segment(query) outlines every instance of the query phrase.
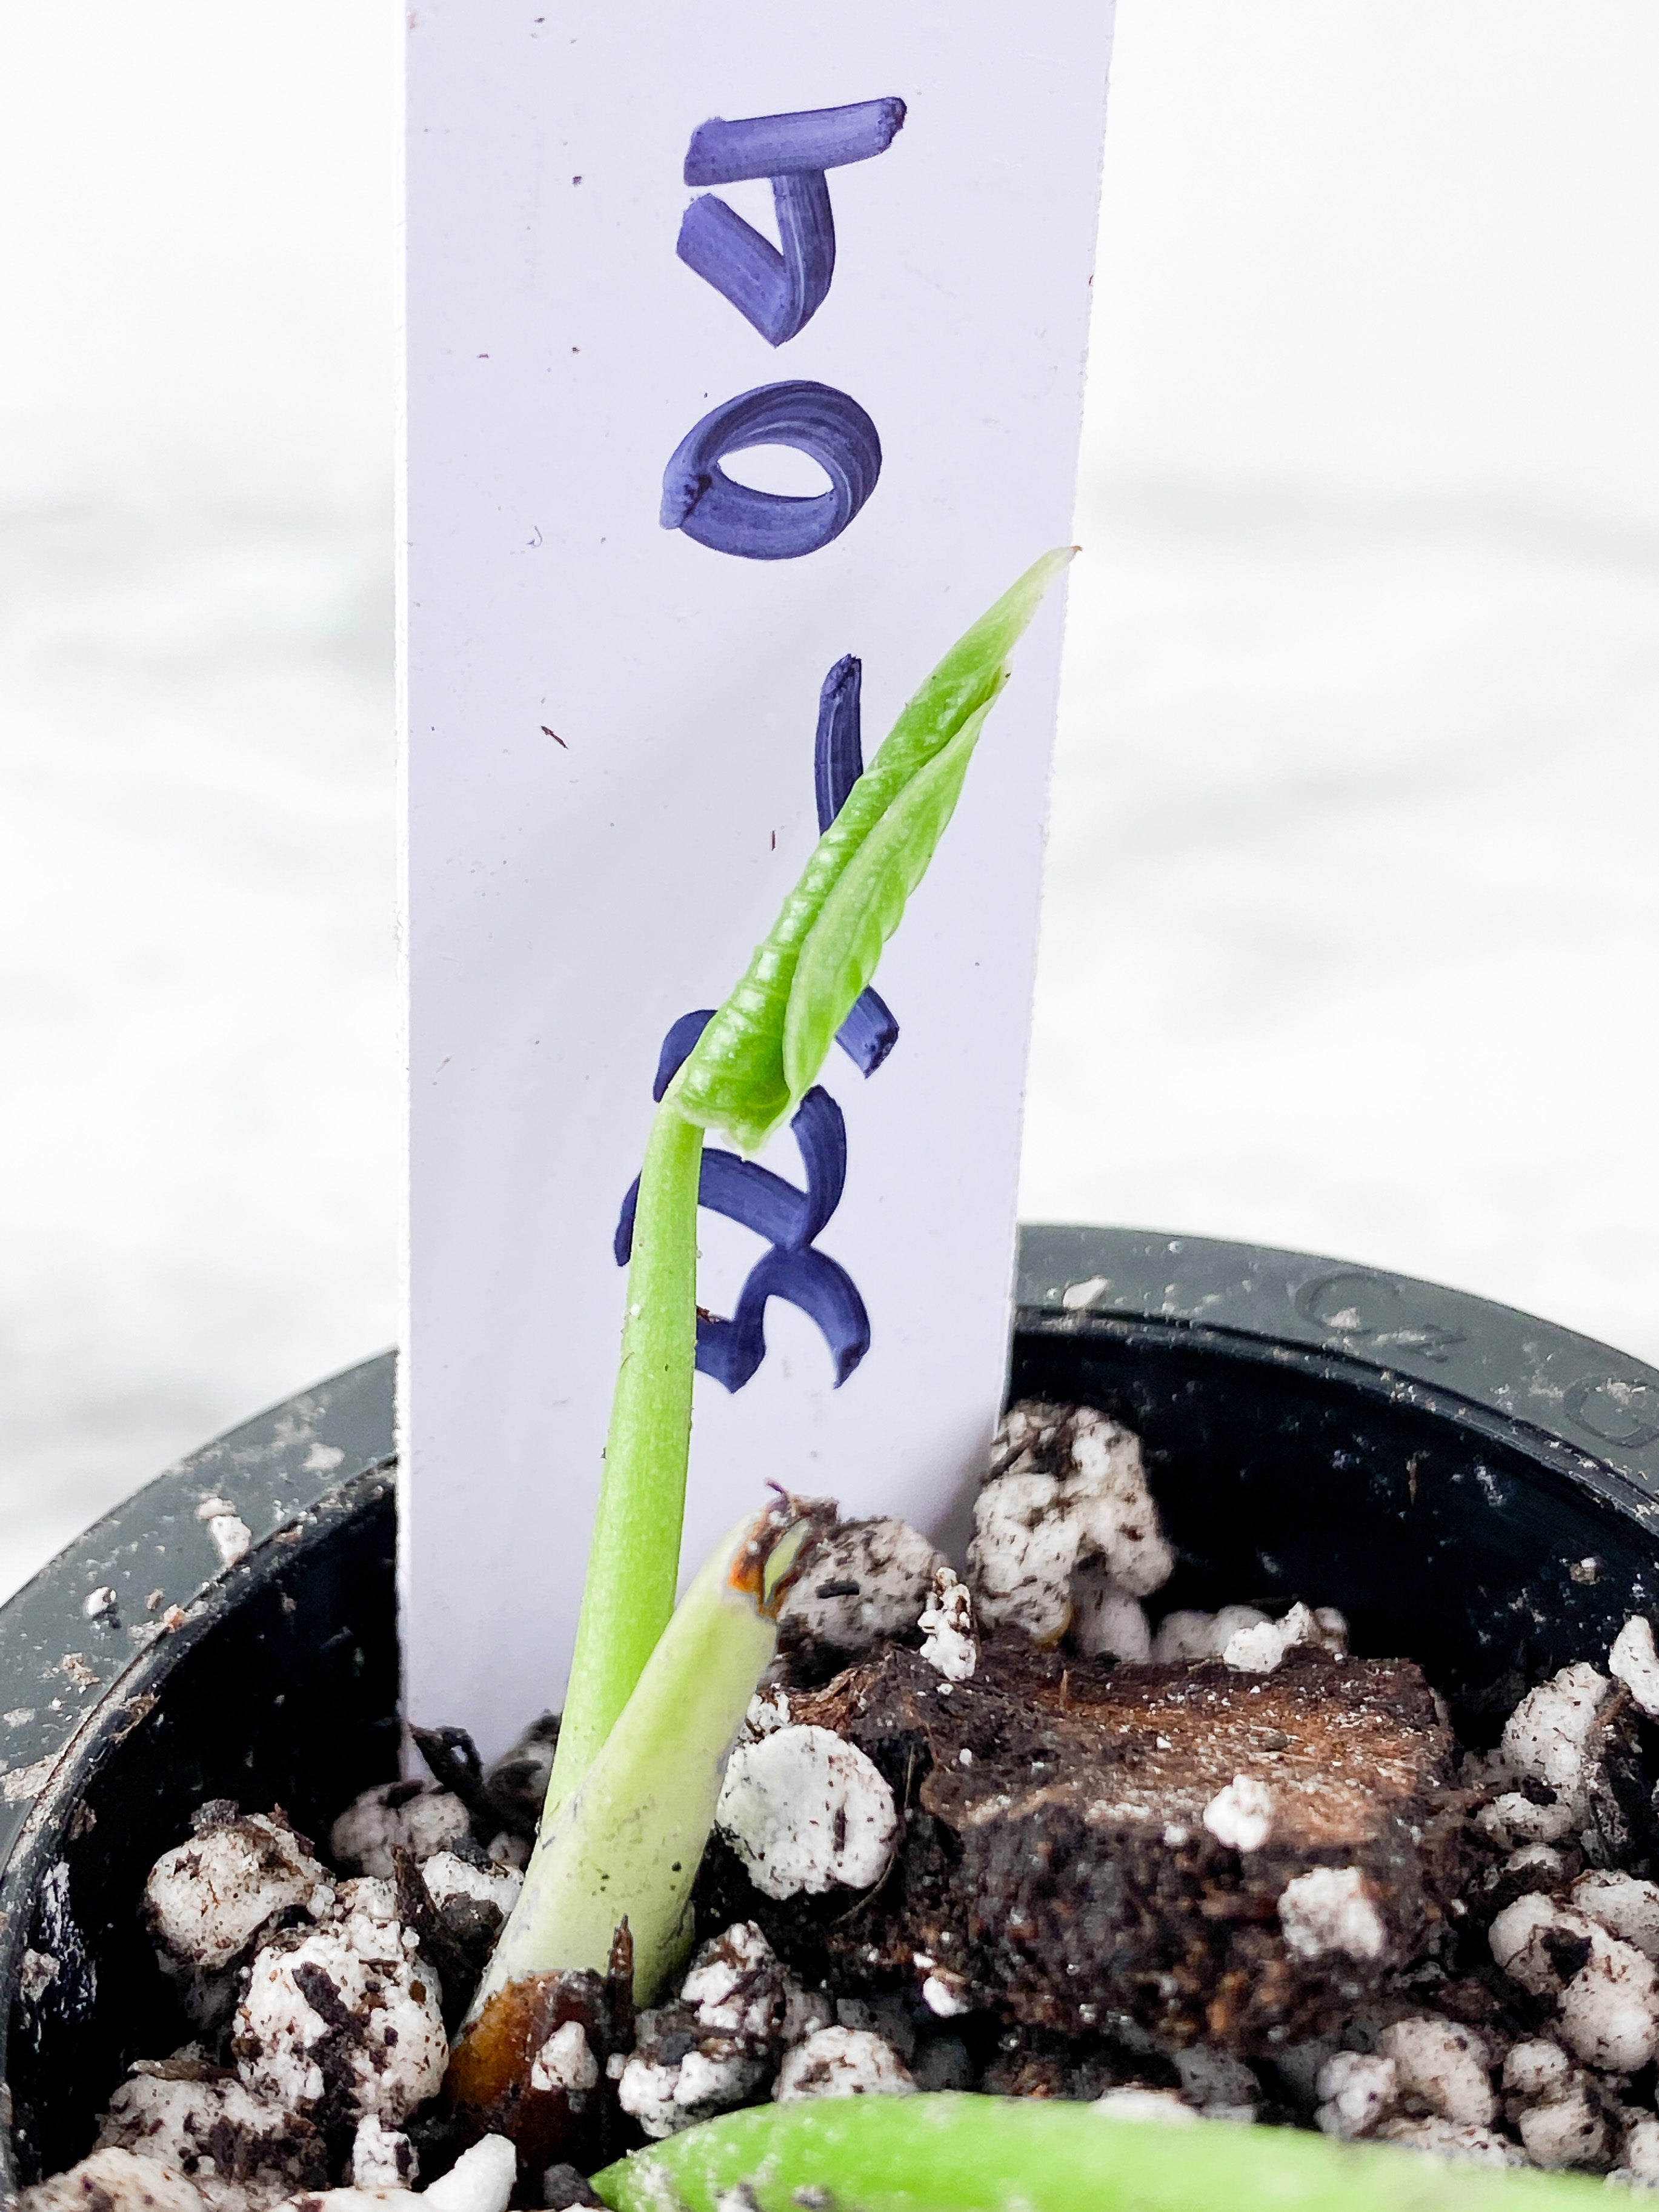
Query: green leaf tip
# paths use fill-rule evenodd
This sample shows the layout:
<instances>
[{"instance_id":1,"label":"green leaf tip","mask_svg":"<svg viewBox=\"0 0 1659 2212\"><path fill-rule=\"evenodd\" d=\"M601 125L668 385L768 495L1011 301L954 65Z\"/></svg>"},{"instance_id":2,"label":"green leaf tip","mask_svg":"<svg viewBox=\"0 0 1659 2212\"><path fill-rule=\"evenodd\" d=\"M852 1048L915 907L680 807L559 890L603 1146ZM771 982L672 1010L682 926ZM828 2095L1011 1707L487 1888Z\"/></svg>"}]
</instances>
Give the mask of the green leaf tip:
<instances>
[{"instance_id":1,"label":"green leaf tip","mask_svg":"<svg viewBox=\"0 0 1659 2212\"><path fill-rule=\"evenodd\" d=\"M1223 2205L1231 2212L1589 2212L1609 2201L1601 2179L1523 2169L1485 2170L1389 2145L1345 2144L1308 2131L1205 2120L1182 2126L1116 2118L1109 2105L957 2093L814 2099L736 2112L690 2128L619 2160L592 2176L592 2187L611 2212L717 2212L738 2202L759 2212L790 2212L815 2202L855 2212L1213 2212Z\"/></svg>"},{"instance_id":2,"label":"green leaf tip","mask_svg":"<svg viewBox=\"0 0 1659 2212\"><path fill-rule=\"evenodd\" d=\"M957 641L910 700L815 849L744 976L706 1028L667 1095L690 1122L726 1133L745 1152L757 1152L814 1082L838 1028L871 975L947 826L984 720L1007 678L1009 658L1050 586L1077 550L1068 545L1044 554Z\"/></svg>"}]
</instances>

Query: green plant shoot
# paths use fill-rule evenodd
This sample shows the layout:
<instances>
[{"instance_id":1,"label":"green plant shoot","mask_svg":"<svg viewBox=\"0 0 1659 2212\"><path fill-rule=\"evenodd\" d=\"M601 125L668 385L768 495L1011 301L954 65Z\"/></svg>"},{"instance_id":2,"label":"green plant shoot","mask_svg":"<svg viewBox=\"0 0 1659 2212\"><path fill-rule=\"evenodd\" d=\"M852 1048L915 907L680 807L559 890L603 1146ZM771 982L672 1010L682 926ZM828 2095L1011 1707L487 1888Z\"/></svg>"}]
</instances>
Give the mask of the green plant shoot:
<instances>
[{"instance_id":1,"label":"green plant shoot","mask_svg":"<svg viewBox=\"0 0 1659 2212\"><path fill-rule=\"evenodd\" d=\"M1385 2145L1346 2145L1314 2133L1204 2121L1184 2126L1114 2118L1106 2106L1060 2100L949 2094L814 2100L743 2110L701 2124L623 2158L592 2177L592 2187L612 2212L714 2212L739 2202L761 2212L794 2212L805 2203L860 2212L1588 2212L1608 2201L1601 2180L1526 2170L1485 2171Z\"/></svg>"},{"instance_id":2,"label":"green plant shoot","mask_svg":"<svg viewBox=\"0 0 1659 2212\"><path fill-rule=\"evenodd\" d=\"M744 975L711 1020L659 1105L642 1162L621 1355L594 1533L545 1819L553 1820L605 1746L671 1615L678 1568L696 1352L696 1212L703 1133L717 1130L745 1152L757 1151L805 1096L931 860L952 813L973 750L1007 674L1007 658L1073 549L1045 554L956 644L911 700L819 842Z\"/></svg>"}]
</instances>

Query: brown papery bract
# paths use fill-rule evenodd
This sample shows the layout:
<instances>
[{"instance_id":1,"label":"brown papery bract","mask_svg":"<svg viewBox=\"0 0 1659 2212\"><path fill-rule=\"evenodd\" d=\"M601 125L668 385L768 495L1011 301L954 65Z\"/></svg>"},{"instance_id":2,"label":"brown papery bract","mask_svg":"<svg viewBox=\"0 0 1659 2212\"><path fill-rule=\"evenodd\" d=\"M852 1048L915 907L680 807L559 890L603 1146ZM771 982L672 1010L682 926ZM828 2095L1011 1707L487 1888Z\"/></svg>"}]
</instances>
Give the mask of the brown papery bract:
<instances>
[{"instance_id":1,"label":"brown papery bract","mask_svg":"<svg viewBox=\"0 0 1659 2212\"><path fill-rule=\"evenodd\" d=\"M617 1930L605 1975L584 1969L549 1972L520 1978L495 1993L453 2047L443 2096L471 2142L491 2132L505 2135L515 2143L521 2183L536 2181L550 2163L568 2163L587 2172L621 2148L614 2087L605 2070L609 2056L632 2049L635 2031L632 1939L625 1917ZM573 2021L581 2027L597 2068L598 2081L588 2090L533 2087L532 2075L537 2057L558 2029Z\"/></svg>"}]
</instances>

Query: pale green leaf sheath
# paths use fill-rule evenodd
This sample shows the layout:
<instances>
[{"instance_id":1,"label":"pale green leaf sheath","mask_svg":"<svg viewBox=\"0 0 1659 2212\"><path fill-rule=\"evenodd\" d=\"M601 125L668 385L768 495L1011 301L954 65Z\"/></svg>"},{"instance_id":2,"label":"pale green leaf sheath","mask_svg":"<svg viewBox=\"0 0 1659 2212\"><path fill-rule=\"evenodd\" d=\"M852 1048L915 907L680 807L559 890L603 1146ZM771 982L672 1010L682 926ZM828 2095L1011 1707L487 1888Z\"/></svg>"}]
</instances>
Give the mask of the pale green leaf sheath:
<instances>
[{"instance_id":1,"label":"pale green leaf sheath","mask_svg":"<svg viewBox=\"0 0 1659 2212\"><path fill-rule=\"evenodd\" d=\"M744 1152L757 1152L811 1085L834 1034L858 994L852 989L833 1020L826 1018L839 989L799 1024L798 1051L809 1030L825 1038L817 1063L786 1065L784 1042L799 967L827 902L866 842L915 780L989 706L1005 678L1007 659L1050 585L1069 562L1073 549L1063 547L1043 556L954 646L908 704L815 849L769 936L759 945L743 979L705 1030L669 1091L688 1119L726 1133ZM817 988L845 980L826 962L813 963ZM882 888L891 933L914 879L894 904Z\"/></svg>"},{"instance_id":2,"label":"pale green leaf sheath","mask_svg":"<svg viewBox=\"0 0 1659 2212\"><path fill-rule=\"evenodd\" d=\"M603 1475L562 1725L548 1800L550 1808L575 1787L607 1737L672 1615L678 1568L696 1352L696 1211L703 1135L665 1101L653 1121L642 1167L627 1289L628 1303Z\"/></svg>"},{"instance_id":3,"label":"pale green leaf sheath","mask_svg":"<svg viewBox=\"0 0 1659 2212\"><path fill-rule=\"evenodd\" d=\"M738 1525L706 1562L670 1620L613 1729L581 1779L542 1828L518 1899L468 2017L475 2020L494 1993L523 1975L557 1967L605 1969L619 1921L626 1915L633 1937L635 1998L649 2004L685 1947L690 1892L709 1833L727 1755L776 1642L775 1613L824 1510L788 1501Z\"/></svg>"},{"instance_id":4,"label":"pale green leaf sheath","mask_svg":"<svg viewBox=\"0 0 1659 2212\"><path fill-rule=\"evenodd\" d=\"M761 2212L796 2212L802 2204L833 2205L836 2212L1590 2212L1610 2201L1601 2181L1526 2170L1496 2171L1449 2165L1400 2148L1341 2144L1314 2133L1205 2121L1184 2127L1112 2118L1109 2107L1061 2100L941 2094L816 2100L742 2111L693 2127L615 2163L592 2177L592 2187L613 2212L711 2212L739 2202Z\"/></svg>"}]
</instances>

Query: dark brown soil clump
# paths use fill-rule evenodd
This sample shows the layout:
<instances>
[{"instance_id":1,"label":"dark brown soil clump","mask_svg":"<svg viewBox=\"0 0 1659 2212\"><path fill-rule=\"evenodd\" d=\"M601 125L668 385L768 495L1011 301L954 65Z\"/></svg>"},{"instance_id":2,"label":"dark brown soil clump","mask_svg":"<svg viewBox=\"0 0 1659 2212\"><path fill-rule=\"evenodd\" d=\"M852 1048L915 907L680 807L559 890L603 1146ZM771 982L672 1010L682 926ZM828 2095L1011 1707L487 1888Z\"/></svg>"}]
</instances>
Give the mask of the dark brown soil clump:
<instances>
[{"instance_id":1,"label":"dark brown soil clump","mask_svg":"<svg viewBox=\"0 0 1659 2212\"><path fill-rule=\"evenodd\" d=\"M1359 2002L1438 1948L1475 1873L1465 1795L1453 1785L1453 1739L1419 1667L1407 1660L1349 1660L1297 1650L1270 1675L1237 1674L1220 1663L1113 1665L992 1642L971 1680L951 1684L912 1651L890 1646L819 1691L790 1692L791 1721L834 1729L875 1760L903 1810L903 1842L889 1875L872 1894L850 1905L846 1893L769 1905L722 1850L706 1870L708 1925L740 1916L758 1919L780 1956L842 1991L923 1988L936 2013L986 2009L1021 2025L1083 2039L1149 2031L1168 2047L1199 2041L1248 2053L1338 2032ZM1316 1869L1357 1869L1382 1936L1374 1955L1297 1955L1286 1941L1278 1906L1288 1882ZM1257 1848L1237 1849L1206 1827L1206 1810L1241 1776L1266 1788L1269 1832Z\"/></svg>"}]
</instances>

